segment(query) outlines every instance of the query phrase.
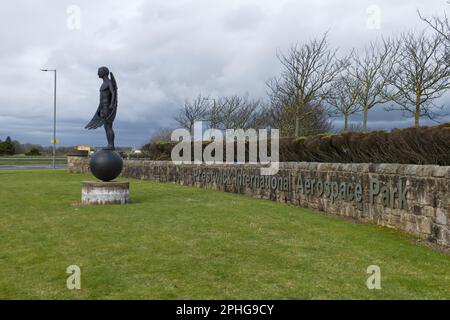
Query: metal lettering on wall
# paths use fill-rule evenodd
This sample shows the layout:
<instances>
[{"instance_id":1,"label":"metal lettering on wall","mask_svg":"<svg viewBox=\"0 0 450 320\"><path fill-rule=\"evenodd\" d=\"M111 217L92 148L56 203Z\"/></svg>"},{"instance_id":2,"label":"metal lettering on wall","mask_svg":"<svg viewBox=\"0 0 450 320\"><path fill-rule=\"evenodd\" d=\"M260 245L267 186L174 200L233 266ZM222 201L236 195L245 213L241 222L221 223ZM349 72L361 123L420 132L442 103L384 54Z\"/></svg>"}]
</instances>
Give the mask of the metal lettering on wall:
<instances>
[{"instance_id":1,"label":"metal lettering on wall","mask_svg":"<svg viewBox=\"0 0 450 320\"><path fill-rule=\"evenodd\" d=\"M337 200L359 203L363 202L365 192L362 181L352 181L326 180L319 178L310 178L301 173L295 176L290 173L283 175L269 176L271 175L247 174L238 169L232 169L210 168L208 169L195 169L193 172L193 179L197 182L210 183L224 185L234 185L239 188L247 188L276 191L291 192L302 195L328 198L333 202ZM396 186L388 186L384 184L376 178L369 178L369 204L372 205L376 203L377 198L381 198L381 204L385 207L401 209L407 209L406 196L408 189L403 183L402 178L398 179Z\"/></svg>"}]
</instances>

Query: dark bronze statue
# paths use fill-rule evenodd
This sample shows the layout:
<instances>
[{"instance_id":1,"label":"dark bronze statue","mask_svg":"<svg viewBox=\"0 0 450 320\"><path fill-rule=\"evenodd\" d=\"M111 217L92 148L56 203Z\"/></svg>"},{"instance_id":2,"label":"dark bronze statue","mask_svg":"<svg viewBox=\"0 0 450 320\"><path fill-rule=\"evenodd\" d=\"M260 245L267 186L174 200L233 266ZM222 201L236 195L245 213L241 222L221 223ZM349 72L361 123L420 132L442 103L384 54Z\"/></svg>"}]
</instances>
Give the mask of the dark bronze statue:
<instances>
[{"instance_id":1,"label":"dark bronze statue","mask_svg":"<svg viewBox=\"0 0 450 320\"><path fill-rule=\"evenodd\" d=\"M107 67L100 67L98 70L98 77L104 80L100 88L100 102L97 110L91 121L86 125L85 129L97 129L103 125L105 129L108 145L106 149L109 150L115 150L114 140L115 136L113 128L113 122L114 122L117 110L117 84L115 79L113 73L110 73Z\"/></svg>"}]
</instances>

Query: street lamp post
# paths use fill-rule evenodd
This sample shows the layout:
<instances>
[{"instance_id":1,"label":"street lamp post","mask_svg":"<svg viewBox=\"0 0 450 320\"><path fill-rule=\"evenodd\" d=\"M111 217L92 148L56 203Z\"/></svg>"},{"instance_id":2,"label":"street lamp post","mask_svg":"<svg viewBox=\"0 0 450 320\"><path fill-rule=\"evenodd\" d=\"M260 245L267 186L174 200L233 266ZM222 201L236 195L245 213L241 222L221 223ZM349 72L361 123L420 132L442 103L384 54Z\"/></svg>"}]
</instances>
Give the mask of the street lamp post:
<instances>
[{"instance_id":1,"label":"street lamp post","mask_svg":"<svg viewBox=\"0 0 450 320\"><path fill-rule=\"evenodd\" d=\"M53 167L55 170L56 166L56 102L57 74L57 70L55 69L41 69L41 71L46 72L54 72L54 109L53 137L53 142L52 140L53 148Z\"/></svg>"}]
</instances>

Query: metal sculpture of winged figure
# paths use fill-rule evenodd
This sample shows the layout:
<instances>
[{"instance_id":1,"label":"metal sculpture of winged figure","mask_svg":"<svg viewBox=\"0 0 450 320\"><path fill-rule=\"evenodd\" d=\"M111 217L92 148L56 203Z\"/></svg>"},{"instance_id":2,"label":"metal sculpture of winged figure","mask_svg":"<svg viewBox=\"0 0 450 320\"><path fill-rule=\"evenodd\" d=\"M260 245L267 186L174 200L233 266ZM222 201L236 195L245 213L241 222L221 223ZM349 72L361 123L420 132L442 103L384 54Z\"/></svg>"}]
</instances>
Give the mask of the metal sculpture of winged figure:
<instances>
[{"instance_id":1,"label":"metal sculpture of winged figure","mask_svg":"<svg viewBox=\"0 0 450 320\"><path fill-rule=\"evenodd\" d=\"M102 126L104 126L108 143L107 150L115 150L114 140L115 136L113 128L113 124L116 115L118 102L117 95L118 88L113 73L111 73L107 67L100 67L98 70L98 77L104 80L100 88L100 102L97 110L91 121L85 126L85 129L96 129Z\"/></svg>"}]
</instances>

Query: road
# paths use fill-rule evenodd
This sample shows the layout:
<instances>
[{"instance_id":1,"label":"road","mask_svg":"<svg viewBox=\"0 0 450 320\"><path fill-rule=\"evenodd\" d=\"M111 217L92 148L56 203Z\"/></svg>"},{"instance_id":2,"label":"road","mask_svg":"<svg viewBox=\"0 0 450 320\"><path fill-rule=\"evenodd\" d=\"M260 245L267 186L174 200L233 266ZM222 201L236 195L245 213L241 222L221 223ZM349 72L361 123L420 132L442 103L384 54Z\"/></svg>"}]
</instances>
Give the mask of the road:
<instances>
[{"instance_id":1,"label":"road","mask_svg":"<svg viewBox=\"0 0 450 320\"><path fill-rule=\"evenodd\" d=\"M42 165L36 164L38 165L0 165L0 170L24 170L43 169L53 169L53 165ZM60 165L57 164L56 167L58 169L63 169L67 167L68 166L64 164Z\"/></svg>"}]
</instances>

